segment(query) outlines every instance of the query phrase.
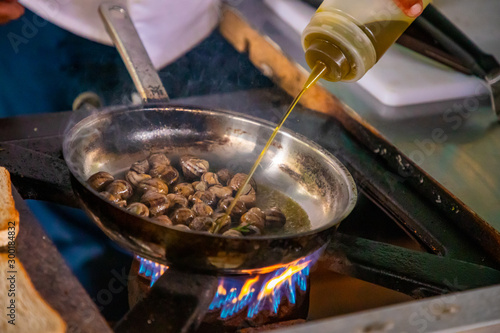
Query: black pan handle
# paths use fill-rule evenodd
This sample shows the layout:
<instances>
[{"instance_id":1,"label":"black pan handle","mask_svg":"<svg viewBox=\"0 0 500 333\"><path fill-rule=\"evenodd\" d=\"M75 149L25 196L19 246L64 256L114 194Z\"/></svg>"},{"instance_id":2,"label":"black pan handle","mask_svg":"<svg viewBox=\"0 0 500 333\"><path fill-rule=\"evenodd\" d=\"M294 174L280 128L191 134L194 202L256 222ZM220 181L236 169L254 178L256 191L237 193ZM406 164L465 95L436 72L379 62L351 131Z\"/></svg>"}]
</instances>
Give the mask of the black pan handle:
<instances>
[{"instance_id":1,"label":"black pan handle","mask_svg":"<svg viewBox=\"0 0 500 333\"><path fill-rule=\"evenodd\" d=\"M488 74L493 72L498 69L500 65L493 56L484 52L460 30L451 22L434 6L430 3L424 11L421 16L414 21L412 28L419 30L432 38L435 44L437 44L450 56L446 57L442 52L434 52L430 50L414 49L416 51L452 67L456 69L463 67L463 72L467 72L485 80ZM403 44L404 46L413 49L412 45Z\"/></svg>"},{"instance_id":2,"label":"black pan handle","mask_svg":"<svg viewBox=\"0 0 500 333\"><path fill-rule=\"evenodd\" d=\"M169 100L168 95L151 61L132 21L125 8L119 5L111 3L102 3L99 8L99 12L106 28L129 72L138 91L144 102L165 102Z\"/></svg>"}]
</instances>

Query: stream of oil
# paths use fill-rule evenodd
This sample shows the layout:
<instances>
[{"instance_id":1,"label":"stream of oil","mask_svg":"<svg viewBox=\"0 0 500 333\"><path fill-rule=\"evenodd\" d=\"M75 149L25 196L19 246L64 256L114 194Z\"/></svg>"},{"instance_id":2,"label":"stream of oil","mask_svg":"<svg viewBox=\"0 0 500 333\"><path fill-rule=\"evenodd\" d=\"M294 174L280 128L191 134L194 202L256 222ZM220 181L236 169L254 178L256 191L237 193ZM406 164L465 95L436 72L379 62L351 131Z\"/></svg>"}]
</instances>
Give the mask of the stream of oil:
<instances>
[{"instance_id":1,"label":"stream of oil","mask_svg":"<svg viewBox=\"0 0 500 333\"><path fill-rule=\"evenodd\" d=\"M282 118L274 130L260 154L254 163L244 183L240 187L231 204L227 209L225 215L216 221L217 225L215 229L216 234L219 230L221 225L218 221L222 222L228 217L242 194L242 190L246 187L250 180L273 141L280 129L304 93L316 83L327 71L327 66L322 62L317 61L302 89L289 106L287 111Z\"/></svg>"}]
</instances>

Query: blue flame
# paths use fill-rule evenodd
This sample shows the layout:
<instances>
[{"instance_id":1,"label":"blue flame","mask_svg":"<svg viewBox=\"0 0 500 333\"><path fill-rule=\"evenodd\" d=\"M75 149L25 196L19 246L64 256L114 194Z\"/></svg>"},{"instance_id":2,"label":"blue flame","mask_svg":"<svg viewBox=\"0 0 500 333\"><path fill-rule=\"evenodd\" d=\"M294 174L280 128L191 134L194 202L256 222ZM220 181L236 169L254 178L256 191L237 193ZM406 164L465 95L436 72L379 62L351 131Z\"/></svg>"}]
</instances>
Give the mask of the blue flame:
<instances>
[{"instance_id":1,"label":"blue flame","mask_svg":"<svg viewBox=\"0 0 500 333\"><path fill-rule=\"evenodd\" d=\"M224 319L232 316L247 308L247 318L253 318L262 310L267 309L277 314L281 302L283 298L287 298L290 304L295 304L297 296L297 290L307 291L307 280L310 273L310 269L316 262L322 252L321 249L306 257L298 260L290 264L265 274L240 276L236 277L221 277L219 280L219 287L209 307L209 310L216 310L221 309L220 318ZM151 279L150 288L168 268L168 267L140 257L136 256L140 263L139 273L140 275Z\"/></svg>"},{"instance_id":2,"label":"blue flame","mask_svg":"<svg viewBox=\"0 0 500 333\"><path fill-rule=\"evenodd\" d=\"M140 264L139 271L139 275L151 279L150 284L151 288L154 284L163 274L168 268L168 266L163 265L136 255L136 259L139 260Z\"/></svg>"}]
</instances>

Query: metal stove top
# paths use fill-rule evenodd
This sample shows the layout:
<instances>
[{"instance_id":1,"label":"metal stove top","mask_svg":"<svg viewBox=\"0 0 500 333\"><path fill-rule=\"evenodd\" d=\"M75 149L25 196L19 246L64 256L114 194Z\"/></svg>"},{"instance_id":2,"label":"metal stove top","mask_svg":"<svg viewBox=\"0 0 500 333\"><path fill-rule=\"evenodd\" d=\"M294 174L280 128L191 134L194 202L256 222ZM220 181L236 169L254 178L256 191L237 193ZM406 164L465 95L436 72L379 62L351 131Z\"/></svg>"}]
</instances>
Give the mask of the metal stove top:
<instances>
[{"instance_id":1,"label":"metal stove top","mask_svg":"<svg viewBox=\"0 0 500 333\"><path fill-rule=\"evenodd\" d=\"M355 179L361 193L358 205L349 218L341 224L337 235L311 275L311 308L308 322L283 329L289 332L313 331L317 332L436 331L487 327L498 324L500 279L497 243L488 238L480 245L475 233L485 230L479 227L472 233L463 230L463 223L471 214L447 214L436 201L432 190L443 191L439 186L417 190L413 182L415 178L431 182L428 173L415 174L399 167L405 160L395 161L399 150L372 128L366 121L345 110L333 116L298 107L290 117L285 126L315 141L330 151L344 163ZM81 332L109 331L96 306L74 278L25 205L23 199L45 200L71 206L77 206L69 182L69 174L61 155L62 134L72 112L55 113L0 119L0 164L10 170L15 187L15 198L24 220L28 221L19 236L19 254L40 293L64 318L72 329L78 327ZM134 307L114 330L121 332L142 330L153 332L189 330L191 318L184 318L182 310L199 306L199 296L213 285L213 277L181 272L168 278L160 279L141 307ZM171 103L233 110L276 122L280 118L291 98L278 87L186 98ZM164 305L174 302L175 306L163 308L162 313L171 311L175 319L157 327L147 315L159 310L152 306L156 301ZM252 17L251 7L242 7L255 23L261 22L273 38L278 31L264 19L266 11ZM455 196L442 196L447 205L462 205ZM377 296L365 303L349 302L349 298L369 300L361 291ZM199 288L174 288L173 279ZM47 254L33 258L32 248L39 249ZM425 299L388 307L377 307L408 301L414 298ZM343 303L339 304L334 297L343 295ZM71 290L75 290L73 298L66 297ZM261 67L269 74L274 68ZM478 220L473 218L467 222L474 224ZM52 281L59 281L60 285L55 287ZM371 308L369 312L357 313Z\"/></svg>"}]
</instances>

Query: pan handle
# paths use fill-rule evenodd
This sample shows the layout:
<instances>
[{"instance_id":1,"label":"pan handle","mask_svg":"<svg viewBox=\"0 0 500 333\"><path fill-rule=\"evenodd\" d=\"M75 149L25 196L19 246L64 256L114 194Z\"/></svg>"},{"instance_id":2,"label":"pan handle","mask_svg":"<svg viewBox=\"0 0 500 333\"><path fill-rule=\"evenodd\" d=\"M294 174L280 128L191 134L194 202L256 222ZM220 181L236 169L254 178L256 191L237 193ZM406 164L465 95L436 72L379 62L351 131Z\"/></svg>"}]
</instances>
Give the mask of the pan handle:
<instances>
[{"instance_id":1,"label":"pan handle","mask_svg":"<svg viewBox=\"0 0 500 333\"><path fill-rule=\"evenodd\" d=\"M144 102L166 102L170 99L150 59L144 46L126 9L119 5L111 3L102 3L99 7L99 12L106 28L121 57L125 64L128 71L131 76L135 86Z\"/></svg>"}]
</instances>

